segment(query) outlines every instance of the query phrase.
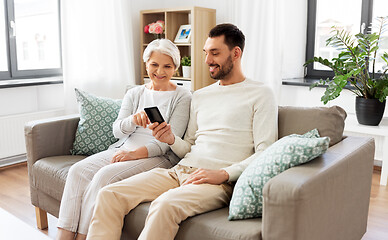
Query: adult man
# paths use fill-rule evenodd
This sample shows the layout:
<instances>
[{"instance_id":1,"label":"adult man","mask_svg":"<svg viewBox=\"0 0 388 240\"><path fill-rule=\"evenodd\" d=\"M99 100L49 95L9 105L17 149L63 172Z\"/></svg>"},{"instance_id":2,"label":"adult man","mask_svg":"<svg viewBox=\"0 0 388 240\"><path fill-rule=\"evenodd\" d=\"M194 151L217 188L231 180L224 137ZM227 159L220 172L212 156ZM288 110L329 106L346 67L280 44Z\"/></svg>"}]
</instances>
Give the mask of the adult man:
<instances>
[{"instance_id":1,"label":"adult man","mask_svg":"<svg viewBox=\"0 0 388 240\"><path fill-rule=\"evenodd\" d=\"M130 178L102 189L99 194L96 207L89 232L88 239L119 239L121 232L124 216L141 202L152 201L143 231L138 239L173 239L178 231L180 222L191 216L223 207L228 204L232 193L231 182L235 181L250 162L267 147L277 139L277 109L272 92L261 83L246 79L241 70L241 59L245 38L242 32L235 26L231 24L220 24L211 30L204 46L204 50L211 77L215 79L220 79L216 83L197 91L193 94L189 124L184 139L179 138L172 133L170 126L165 123L149 125L156 139L169 144L174 152L180 157L185 157L172 169L156 169L136 175Z\"/></svg>"}]
</instances>

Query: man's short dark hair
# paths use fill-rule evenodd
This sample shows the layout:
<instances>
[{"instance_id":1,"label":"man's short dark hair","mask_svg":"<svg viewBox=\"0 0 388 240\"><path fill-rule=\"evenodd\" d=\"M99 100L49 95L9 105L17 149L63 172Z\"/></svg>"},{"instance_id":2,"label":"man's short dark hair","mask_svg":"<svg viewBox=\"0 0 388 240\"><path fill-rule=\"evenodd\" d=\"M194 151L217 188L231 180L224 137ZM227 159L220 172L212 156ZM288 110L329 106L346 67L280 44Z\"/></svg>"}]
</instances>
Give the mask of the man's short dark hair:
<instances>
[{"instance_id":1,"label":"man's short dark hair","mask_svg":"<svg viewBox=\"0 0 388 240\"><path fill-rule=\"evenodd\" d=\"M209 35L210 38L217 37L224 35L224 41L230 50L237 46L243 51L244 49L245 41L245 37L241 30L234 25L232 24L227 23L225 24L220 24L216 26L210 30Z\"/></svg>"}]
</instances>

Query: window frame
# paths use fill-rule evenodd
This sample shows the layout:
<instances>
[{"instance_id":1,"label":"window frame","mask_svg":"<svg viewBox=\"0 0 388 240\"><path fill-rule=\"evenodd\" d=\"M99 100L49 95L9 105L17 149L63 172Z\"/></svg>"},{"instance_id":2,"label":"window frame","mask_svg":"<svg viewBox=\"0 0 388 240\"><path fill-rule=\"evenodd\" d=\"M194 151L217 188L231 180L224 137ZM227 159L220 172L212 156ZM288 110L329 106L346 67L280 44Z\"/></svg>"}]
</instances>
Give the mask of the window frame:
<instances>
[{"instance_id":1,"label":"window frame","mask_svg":"<svg viewBox=\"0 0 388 240\"><path fill-rule=\"evenodd\" d=\"M11 36L11 26L10 22L15 21L14 6L14 0L4 0L5 29L7 58L8 67L8 71L0 71L0 81L4 81L26 79L42 78L49 77L62 76L63 73L62 68L62 53L61 30L61 17L60 0L56 0L58 3L58 23L59 45L59 58L60 67L58 68L43 69L29 70L18 70L17 61L16 38Z\"/></svg>"},{"instance_id":2,"label":"window frame","mask_svg":"<svg viewBox=\"0 0 388 240\"><path fill-rule=\"evenodd\" d=\"M317 6L317 0L308 0L307 28L306 54L306 61L314 57L315 43L316 18ZM365 29L372 24L373 4L373 0L362 0L361 13L360 26L365 23ZM314 64L310 64L305 67L305 78L309 79L330 78L334 77L334 72L331 70L318 70L314 69Z\"/></svg>"}]
</instances>

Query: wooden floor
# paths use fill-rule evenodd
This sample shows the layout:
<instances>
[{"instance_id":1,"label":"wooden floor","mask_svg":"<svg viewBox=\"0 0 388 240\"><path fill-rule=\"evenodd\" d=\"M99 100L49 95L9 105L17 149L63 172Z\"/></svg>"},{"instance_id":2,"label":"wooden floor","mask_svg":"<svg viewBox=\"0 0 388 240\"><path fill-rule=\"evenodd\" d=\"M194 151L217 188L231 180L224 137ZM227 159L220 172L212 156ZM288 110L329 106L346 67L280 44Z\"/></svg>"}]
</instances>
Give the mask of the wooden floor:
<instances>
[{"instance_id":1,"label":"wooden floor","mask_svg":"<svg viewBox=\"0 0 388 240\"><path fill-rule=\"evenodd\" d=\"M31 226L36 228L35 209L31 203L30 200L29 184L27 167L25 163L20 165L0 169L0 208L2 208L26 223ZM54 240L57 231L56 224L58 219L48 213L49 228L45 230L41 231L47 235ZM12 237L8 239L13 240Z\"/></svg>"},{"instance_id":2,"label":"wooden floor","mask_svg":"<svg viewBox=\"0 0 388 240\"><path fill-rule=\"evenodd\" d=\"M27 168L25 163L21 165L0 169L0 208L4 209L31 226L36 227L35 212L34 208L30 202ZM388 239L388 187L379 186L380 172L376 170L373 174L371 196L368 223L368 229L362 240L379 240ZM49 230L41 231L53 239L55 238L56 232L56 227L57 219L49 214Z\"/></svg>"},{"instance_id":3,"label":"wooden floor","mask_svg":"<svg viewBox=\"0 0 388 240\"><path fill-rule=\"evenodd\" d=\"M380 180L380 176L381 172L379 171L374 171L372 179L372 185L370 201L368 220L368 227L367 231L362 240L388 240L388 186L382 186L379 184Z\"/></svg>"}]
</instances>

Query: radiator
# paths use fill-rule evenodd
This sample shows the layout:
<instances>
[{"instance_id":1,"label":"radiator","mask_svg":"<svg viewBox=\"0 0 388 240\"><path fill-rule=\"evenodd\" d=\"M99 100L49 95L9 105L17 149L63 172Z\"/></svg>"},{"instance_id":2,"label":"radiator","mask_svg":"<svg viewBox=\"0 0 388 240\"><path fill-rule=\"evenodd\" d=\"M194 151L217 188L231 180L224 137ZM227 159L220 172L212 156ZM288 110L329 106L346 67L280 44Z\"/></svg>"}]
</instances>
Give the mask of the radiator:
<instances>
[{"instance_id":1,"label":"radiator","mask_svg":"<svg viewBox=\"0 0 388 240\"><path fill-rule=\"evenodd\" d=\"M30 121L60 116L65 114L63 109L59 109L57 110L45 111L15 115L7 116L0 117L0 167L6 165L16 163L11 159L15 159L15 161L20 162L20 156L24 156L26 152L24 136L24 124Z\"/></svg>"}]
</instances>

